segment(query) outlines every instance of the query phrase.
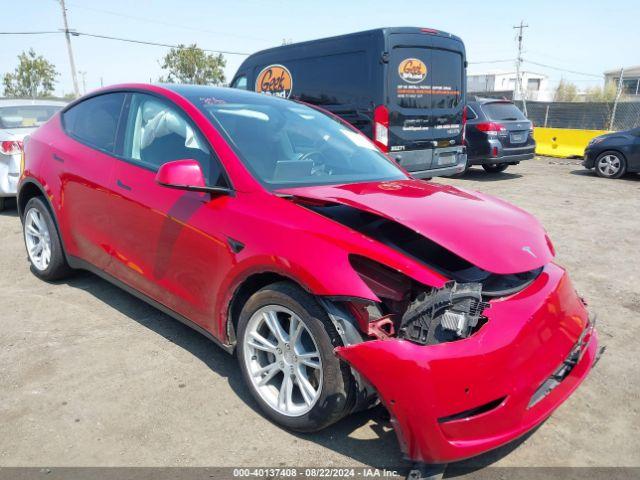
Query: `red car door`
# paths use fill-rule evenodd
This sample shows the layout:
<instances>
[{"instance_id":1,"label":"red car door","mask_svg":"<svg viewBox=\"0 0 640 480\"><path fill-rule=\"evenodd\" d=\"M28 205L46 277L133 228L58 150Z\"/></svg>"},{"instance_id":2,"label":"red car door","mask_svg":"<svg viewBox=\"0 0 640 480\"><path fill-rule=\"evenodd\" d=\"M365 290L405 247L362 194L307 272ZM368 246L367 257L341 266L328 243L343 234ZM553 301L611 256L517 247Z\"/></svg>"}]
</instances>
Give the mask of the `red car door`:
<instances>
[{"instance_id":1,"label":"red car door","mask_svg":"<svg viewBox=\"0 0 640 480\"><path fill-rule=\"evenodd\" d=\"M47 177L61 180L57 187L59 207L58 218L67 253L88 262L101 269L105 269L111 258L112 234L108 208L111 186L111 179L115 162L113 155L117 130L125 97L125 93L111 93L88 98L61 114L65 134L56 139L51 148L51 157L47 163L49 167L58 172Z\"/></svg>"},{"instance_id":2,"label":"red car door","mask_svg":"<svg viewBox=\"0 0 640 480\"><path fill-rule=\"evenodd\" d=\"M213 197L208 193L186 191L159 186L154 180L159 166L170 161L189 158L199 161L207 178L215 180L222 172L220 165L195 127L177 107L154 96L136 93L132 95L124 135L122 159L116 162L113 178L114 195L110 203L110 215L114 233L113 259L108 271L123 282L183 316L210 330L215 323L213 315L216 287L232 259L225 237L219 232L224 223L226 205L234 199L228 196Z\"/></svg>"}]
</instances>

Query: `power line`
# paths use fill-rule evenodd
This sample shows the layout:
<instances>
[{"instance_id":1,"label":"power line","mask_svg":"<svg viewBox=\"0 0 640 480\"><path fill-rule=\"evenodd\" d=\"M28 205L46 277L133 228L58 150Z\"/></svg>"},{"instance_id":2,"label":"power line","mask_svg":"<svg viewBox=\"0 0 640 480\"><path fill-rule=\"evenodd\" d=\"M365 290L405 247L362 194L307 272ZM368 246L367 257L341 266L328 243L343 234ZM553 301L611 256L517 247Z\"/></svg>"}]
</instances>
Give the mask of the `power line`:
<instances>
[{"instance_id":1,"label":"power line","mask_svg":"<svg viewBox=\"0 0 640 480\"><path fill-rule=\"evenodd\" d=\"M101 9L68 2L68 4L74 7L105 14L138 21L146 23L155 24L195 31L238 38L243 38L263 41L267 41L267 39L244 35L224 32L214 31L206 29L202 29L184 25L176 24L172 22L166 22L158 20L121 13L109 10Z\"/></svg>"},{"instance_id":2,"label":"power line","mask_svg":"<svg viewBox=\"0 0 640 480\"><path fill-rule=\"evenodd\" d=\"M59 30L55 30L57 31L24 31L4 32L0 32L0 35L30 35L51 34L56 34L63 33Z\"/></svg>"},{"instance_id":3,"label":"power line","mask_svg":"<svg viewBox=\"0 0 640 480\"><path fill-rule=\"evenodd\" d=\"M75 36L84 36L117 41L140 44L173 48L188 48L188 46L163 43L111 36L106 35L75 31L76 30L69 30L69 34ZM40 35L38 34L67 33L64 31L46 31L39 32L35 31L33 32L0 32L0 35ZM222 50L216 50L201 48L204 51L214 53L220 53L230 55L236 55L247 56L251 53Z\"/></svg>"},{"instance_id":4,"label":"power line","mask_svg":"<svg viewBox=\"0 0 640 480\"><path fill-rule=\"evenodd\" d=\"M501 60L493 60L483 61L479 61L467 62L470 64L486 64L503 63L512 62L516 59L505 59Z\"/></svg>"},{"instance_id":5,"label":"power line","mask_svg":"<svg viewBox=\"0 0 640 480\"><path fill-rule=\"evenodd\" d=\"M592 77L598 78L602 78L604 76L595 74L571 70L553 66L529 60L524 60L524 62L542 67L548 68L554 70L563 72Z\"/></svg>"}]
</instances>

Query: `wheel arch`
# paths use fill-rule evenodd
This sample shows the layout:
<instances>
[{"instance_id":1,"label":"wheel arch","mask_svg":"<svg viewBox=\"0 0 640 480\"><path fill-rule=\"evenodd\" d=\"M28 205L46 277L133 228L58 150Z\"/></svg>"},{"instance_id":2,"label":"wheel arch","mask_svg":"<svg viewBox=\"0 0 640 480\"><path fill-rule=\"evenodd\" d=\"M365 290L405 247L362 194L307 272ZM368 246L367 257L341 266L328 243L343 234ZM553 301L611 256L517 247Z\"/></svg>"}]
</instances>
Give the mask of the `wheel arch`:
<instances>
[{"instance_id":1,"label":"wheel arch","mask_svg":"<svg viewBox=\"0 0 640 480\"><path fill-rule=\"evenodd\" d=\"M40 183L33 179L27 179L23 181L18 192L17 199L17 208L19 216L22 220L24 214L24 210L27 204L30 199L39 196L43 197L54 218L56 221L55 214L49 199L47 196L44 188Z\"/></svg>"},{"instance_id":2,"label":"wheel arch","mask_svg":"<svg viewBox=\"0 0 640 480\"><path fill-rule=\"evenodd\" d=\"M279 282L286 281L294 284L308 292L310 291L307 287L292 277L273 270L266 270L250 274L236 285L228 303L225 321L224 330L226 333L228 344L235 346L237 326L241 310L248 299L255 293L266 286Z\"/></svg>"}]
</instances>

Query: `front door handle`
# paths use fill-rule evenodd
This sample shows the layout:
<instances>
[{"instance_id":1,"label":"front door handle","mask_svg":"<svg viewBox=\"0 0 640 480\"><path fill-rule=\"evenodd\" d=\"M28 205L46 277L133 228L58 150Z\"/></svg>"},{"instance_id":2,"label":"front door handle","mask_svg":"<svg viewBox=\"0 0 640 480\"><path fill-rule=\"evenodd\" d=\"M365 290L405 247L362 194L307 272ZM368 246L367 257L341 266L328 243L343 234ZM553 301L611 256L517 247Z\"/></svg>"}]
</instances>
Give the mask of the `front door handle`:
<instances>
[{"instance_id":1,"label":"front door handle","mask_svg":"<svg viewBox=\"0 0 640 480\"><path fill-rule=\"evenodd\" d=\"M117 179L117 186L125 190L130 191L133 189L129 186L125 184L119 179Z\"/></svg>"}]
</instances>

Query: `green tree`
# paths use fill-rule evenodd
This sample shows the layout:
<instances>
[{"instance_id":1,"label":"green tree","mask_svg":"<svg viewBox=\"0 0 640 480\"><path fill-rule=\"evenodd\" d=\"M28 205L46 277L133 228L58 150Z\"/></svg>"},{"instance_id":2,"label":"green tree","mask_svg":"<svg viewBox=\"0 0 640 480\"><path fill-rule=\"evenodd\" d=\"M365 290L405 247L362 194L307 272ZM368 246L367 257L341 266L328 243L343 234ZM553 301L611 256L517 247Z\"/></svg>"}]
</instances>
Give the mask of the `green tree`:
<instances>
[{"instance_id":1,"label":"green tree","mask_svg":"<svg viewBox=\"0 0 640 480\"><path fill-rule=\"evenodd\" d=\"M610 102L614 101L617 95L617 84L614 82L607 82L604 87L595 86L586 90L585 100L588 102Z\"/></svg>"},{"instance_id":2,"label":"green tree","mask_svg":"<svg viewBox=\"0 0 640 480\"><path fill-rule=\"evenodd\" d=\"M19 63L13 73L6 73L3 78L4 92L4 96L15 97L48 97L53 93L54 87L58 73L53 64L48 61L42 56L37 54L33 49L29 50L18 55Z\"/></svg>"},{"instance_id":3,"label":"green tree","mask_svg":"<svg viewBox=\"0 0 640 480\"><path fill-rule=\"evenodd\" d=\"M161 77L160 82L179 83L184 83L204 85L209 84L218 85L225 82L225 77L223 69L226 65L226 60L222 54L211 54L207 53L195 44L187 46L181 44L176 48L172 48L164 58L161 64L162 69L167 71L166 77Z\"/></svg>"},{"instance_id":4,"label":"green tree","mask_svg":"<svg viewBox=\"0 0 640 480\"><path fill-rule=\"evenodd\" d=\"M576 85L563 79L561 79L556 89L554 97L554 101L575 102L578 98L578 94Z\"/></svg>"}]
</instances>

